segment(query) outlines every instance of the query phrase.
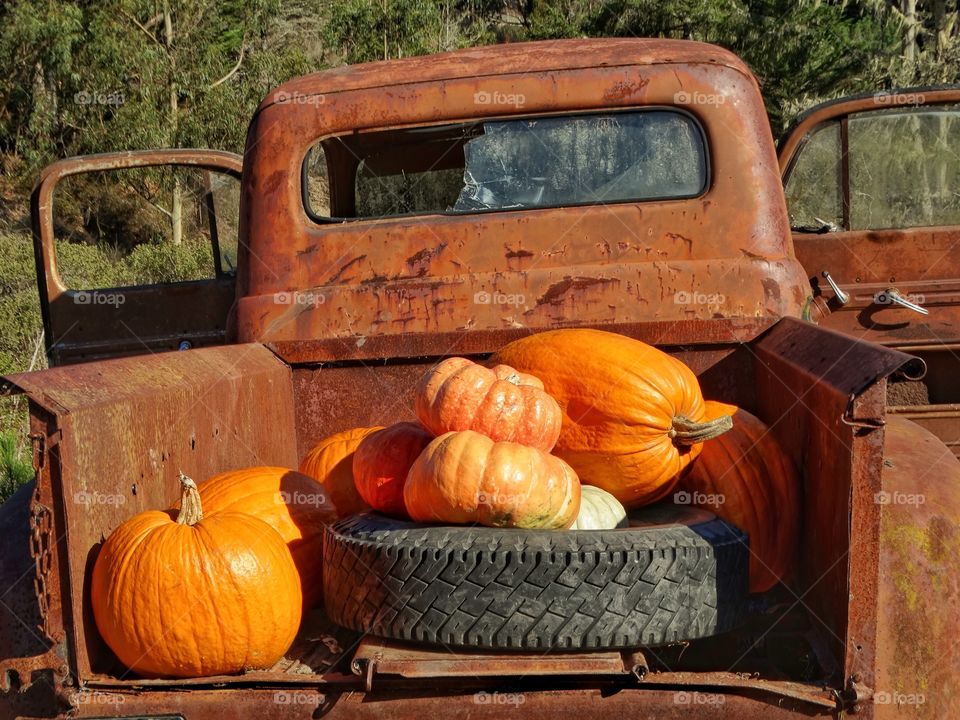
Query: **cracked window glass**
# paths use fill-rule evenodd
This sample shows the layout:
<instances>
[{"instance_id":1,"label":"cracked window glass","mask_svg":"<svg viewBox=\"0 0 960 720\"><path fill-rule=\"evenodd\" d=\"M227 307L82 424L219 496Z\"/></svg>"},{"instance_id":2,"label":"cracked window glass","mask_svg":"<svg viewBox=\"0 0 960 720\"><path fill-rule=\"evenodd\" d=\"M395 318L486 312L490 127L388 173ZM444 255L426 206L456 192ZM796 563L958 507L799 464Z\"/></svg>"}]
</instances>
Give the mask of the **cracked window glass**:
<instances>
[{"instance_id":1,"label":"cracked window glass","mask_svg":"<svg viewBox=\"0 0 960 720\"><path fill-rule=\"evenodd\" d=\"M447 214L694 197L706 191L707 161L702 131L692 116L672 110L645 110L571 116L494 120L450 125L375 131L326 138L315 145L304 166L304 199L309 215L318 221L430 214Z\"/></svg>"}]
</instances>

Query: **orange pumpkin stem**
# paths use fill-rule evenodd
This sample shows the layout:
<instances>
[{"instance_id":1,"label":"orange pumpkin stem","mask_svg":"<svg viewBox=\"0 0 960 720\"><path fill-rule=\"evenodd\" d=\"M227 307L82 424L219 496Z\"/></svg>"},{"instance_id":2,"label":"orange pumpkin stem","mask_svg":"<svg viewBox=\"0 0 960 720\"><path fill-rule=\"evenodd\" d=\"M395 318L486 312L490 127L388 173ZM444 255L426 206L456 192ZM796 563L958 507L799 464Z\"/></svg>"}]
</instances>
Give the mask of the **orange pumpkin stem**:
<instances>
[{"instance_id":1,"label":"orange pumpkin stem","mask_svg":"<svg viewBox=\"0 0 960 720\"><path fill-rule=\"evenodd\" d=\"M696 422L683 416L674 416L669 434L676 446L691 446L717 437L733 427L733 420L731 415L723 415L705 422Z\"/></svg>"},{"instance_id":2,"label":"orange pumpkin stem","mask_svg":"<svg viewBox=\"0 0 960 720\"><path fill-rule=\"evenodd\" d=\"M176 519L177 524L192 526L201 521L203 517L201 498L195 482L181 471L179 477L181 485L181 507Z\"/></svg>"}]
</instances>

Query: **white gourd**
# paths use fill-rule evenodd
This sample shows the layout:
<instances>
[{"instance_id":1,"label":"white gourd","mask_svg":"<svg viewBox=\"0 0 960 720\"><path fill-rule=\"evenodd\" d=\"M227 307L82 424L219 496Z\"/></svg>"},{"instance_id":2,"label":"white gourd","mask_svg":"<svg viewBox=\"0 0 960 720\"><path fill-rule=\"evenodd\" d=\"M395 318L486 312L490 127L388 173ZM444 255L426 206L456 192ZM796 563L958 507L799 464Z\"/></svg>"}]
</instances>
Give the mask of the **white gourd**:
<instances>
[{"instance_id":1,"label":"white gourd","mask_svg":"<svg viewBox=\"0 0 960 720\"><path fill-rule=\"evenodd\" d=\"M601 530L628 527L627 513L622 504L611 494L597 487L582 484L581 491L581 504L578 516L570 529L583 530Z\"/></svg>"}]
</instances>

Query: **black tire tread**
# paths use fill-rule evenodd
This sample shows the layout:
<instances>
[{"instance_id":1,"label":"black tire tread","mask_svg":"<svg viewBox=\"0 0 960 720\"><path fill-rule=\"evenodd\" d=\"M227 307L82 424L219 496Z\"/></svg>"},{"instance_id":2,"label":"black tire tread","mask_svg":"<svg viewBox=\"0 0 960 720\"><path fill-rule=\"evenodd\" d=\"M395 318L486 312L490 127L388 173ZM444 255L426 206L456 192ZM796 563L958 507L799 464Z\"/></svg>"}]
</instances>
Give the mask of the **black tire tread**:
<instances>
[{"instance_id":1,"label":"black tire tread","mask_svg":"<svg viewBox=\"0 0 960 720\"><path fill-rule=\"evenodd\" d=\"M324 552L324 591L327 614L337 623L355 630L394 639L460 647L495 649L591 649L651 646L703 637L730 629L742 621L747 601L747 545L744 533L717 518L689 527L681 525L601 531L530 531L422 526L369 514L348 517L327 530Z\"/></svg>"}]
</instances>

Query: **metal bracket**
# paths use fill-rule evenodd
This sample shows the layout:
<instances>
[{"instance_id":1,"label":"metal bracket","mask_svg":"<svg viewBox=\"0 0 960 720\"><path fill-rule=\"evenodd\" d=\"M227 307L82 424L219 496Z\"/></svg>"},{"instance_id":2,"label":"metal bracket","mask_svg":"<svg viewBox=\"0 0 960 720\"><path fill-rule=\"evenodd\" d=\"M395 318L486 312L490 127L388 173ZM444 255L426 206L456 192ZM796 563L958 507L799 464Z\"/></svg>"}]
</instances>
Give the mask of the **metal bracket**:
<instances>
[{"instance_id":1,"label":"metal bracket","mask_svg":"<svg viewBox=\"0 0 960 720\"><path fill-rule=\"evenodd\" d=\"M848 678L847 685L844 689L837 694L839 709L854 714L860 711L860 705L872 699L874 694L873 689L861 683L863 678L857 673Z\"/></svg>"},{"instance_id":2,"label":"metal bracket","mask_svg":"<svg viewBox=\"0 0 960 720\"><path fill-rule=\"evenodd\" d=\"M884 427L886 423L885 419L879 418L853 418L853 407L856 400L856 395L850 395L847 407L839 420L848 426L861 428L878 429Z\"/></svg>"}]
</instances>

